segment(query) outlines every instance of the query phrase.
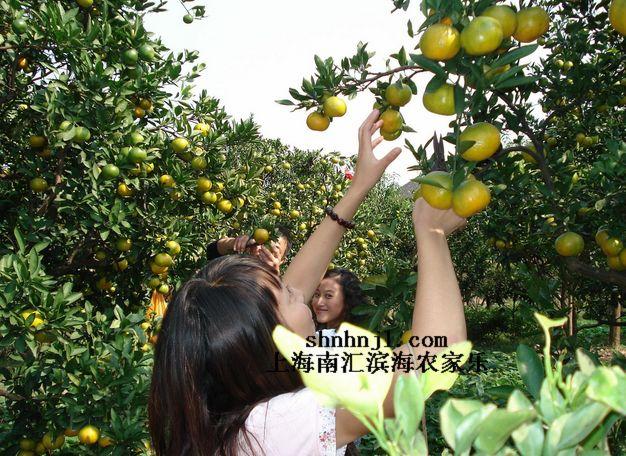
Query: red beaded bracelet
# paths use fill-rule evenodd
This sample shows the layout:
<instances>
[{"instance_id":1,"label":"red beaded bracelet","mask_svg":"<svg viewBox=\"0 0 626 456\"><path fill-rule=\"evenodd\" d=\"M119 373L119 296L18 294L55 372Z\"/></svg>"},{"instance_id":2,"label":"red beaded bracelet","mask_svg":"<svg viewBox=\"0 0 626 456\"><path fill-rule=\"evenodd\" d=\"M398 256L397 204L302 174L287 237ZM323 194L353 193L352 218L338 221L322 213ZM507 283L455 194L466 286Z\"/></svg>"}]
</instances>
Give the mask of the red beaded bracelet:
<instances>
[{"instance_id":1,"label":"red beaded bracelet","mask_svg":"<svg viewBox=\"0 0 626 456\"><path fill-rule=\"evenodd\" d=\"M349 221L345 220L337 215L329 205L325 209L326 214L333 220L335 221L346 228L351 229L355 227L355 225L353 221Z\"/></svg>"}]
</instances>

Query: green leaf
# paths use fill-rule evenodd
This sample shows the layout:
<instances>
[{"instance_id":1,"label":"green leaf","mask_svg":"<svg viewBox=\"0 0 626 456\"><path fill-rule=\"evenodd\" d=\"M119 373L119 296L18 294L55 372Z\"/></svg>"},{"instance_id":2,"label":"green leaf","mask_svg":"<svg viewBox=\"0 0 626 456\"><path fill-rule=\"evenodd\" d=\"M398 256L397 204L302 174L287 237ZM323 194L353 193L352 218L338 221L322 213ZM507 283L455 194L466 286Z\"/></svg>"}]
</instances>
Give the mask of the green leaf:
<instances>
[{"instance_id":1,"label":"green leaf","mask_svg":"<svg viewBox=\"0 0 626 456\"><path fill-rule=\"evenodd\" d=\"M279 100L275 100L276 103L283 105L294 105L294 103L290 100L286 99L283 99Z\"/></svg>"},{"instance_id":2,"label":"green leaf","mask_svg":"<svg viewBox=\"0 0 626 456\"><path fill-rule=\"evenodd\" d=\"M410 58L412 62L424 69L432 72L439 76L439 77L447 79L447 74L444 68L435 62L419 54L410 54Z\"/></svg>"},{"instance_id":3,"label":"green leaf","mask_svg":"<svg viewBox=\"0 0 626 456\"><path fill-rule=\"evenodd\" d=\"M407 375L401 375L397 380L394 393L394 408L395 416L405 436L409 438L415 434L424 409L424 401L421 389L415 375L411 373Z\"/></svg>"},{"instance_id":4,"label":"green leaf","mask_svg":"<svg viewBox=\"0 0 626 456\"><path fill-rule=\"evenodd\" d=\"M507 53L502 56L491 64L491 68L497 68L514 62L531 54L535 52L538 47L537 43L532 45L523 46Z\"/></svg>"},{"instance_id":5,"label":"green leaf","mask_svg":"<svg viewBox=\"0 0 626 456\"><path fill-rule=\"evenodd\" d=\"M481 408L467 415L460 423L455 432L455 442L456 440L455 454L462 454L468 452L481 429L481 425L489 416L493 412L497 411L497 407L492 404L481 404Z\"/></svg>"},{"instance_id":6,"label":"green leaf","mask_svg":"<svg viewBox=\"0 0 626 456\"><path fill-rule=\"evenodd\" d=\"M574 447L591 433L604 419L610 411L609 407L603 404L597 403L592 403L578 409L572 413L566 414L569 415L564 424L562 433L557 446L558 450ZM626 390L621 390L623 395Z\"/></svg>"},{"instance_id":7,"label":"green leaf","mask_svg":"<svg viewBox=\"0 0 626 456\"><path fill-rule=\"evenodd\" d=\"M14 235L18 244L19 248L19 252L20 254L24 254L25 250L25 244L22 236L17 226L14 229Z\"/></svg>"},{"instance_id":8,"label":"green leaf","mask_svg":"<svg viewBox=\"0 0 626 456\"><path fill-rule=\"evenodd\" d=\"M455 113L460 115L465 109L465 89L457 83L454 87L454 91Z\"/></svg>"},{"instance_id":9,"label":"green leaf","mask_svg":"<svg viewBox=\"0 0 626 456\"><path fill-rule=\"evenodd\" d=\"M455 434L458 427L462 420L471 413L475 412L483 407L483 405L480 401L464 399L448 399L439 411L439 415L441 426L441 432L446 442L451 448L455 449L456 445L456 439Z\"/></svg>"},{"instance_id":10,"label":"green leaf","mask_svg":"<svg viewBox=\"0 0 626 456\"><path fill-rule=\"evenodd\" d=\"M617 365L610 368L602 366L597 368L589 379L586 391L587 396L592 399L597 401L602 402L623 415L626 415L626 375Z\"/></svg>"},{"instance_id":11,"label":"green leaf","mask_svg":"<svg viewBox=\"0 0 626 456\"><path fill-rule=\"evenodd\" d=\"M446 82L446 78L435 75L427 84L424 92L431 93L438 89Z\"/></svg>"},{"instance_id":12,"label":"green leaf","mask_svg":"<svg viewBox=\"0 0 626 456\"><path fill-rule=\"evenodd\" d=\"M475 449L491 454L495 453L502 448L513 431L526 422L534 418L536 414L533 410L529 410L511 411L499 409L491 413L482 423L478 434L474 443Z\"/></svg>"},{"instance_id":13,"label":"green leaf","mask_svg":"<svg viewBox=\"0 0 626 456\"><path fill-rule=\"evenodd\" d=\"M536 82L540 78L536 76L531 77L525 76L521 76L514 78L508 79L502 82L495 85L494 86L495 89L506 89L528 84Z\"/></svg>"},{"instance_id":14,"label":"green leaf","mask_svg":"<svg viewBox=\"0 0 626 456\"><path fill-rule=\"evenodd\" d=\"M539 397L541 387L544 376L544 368L540 359L536 352L526 345L521 343L517 348L517 364L520 375L527 389L535 398Z\"/></svg>"}]
</instances>

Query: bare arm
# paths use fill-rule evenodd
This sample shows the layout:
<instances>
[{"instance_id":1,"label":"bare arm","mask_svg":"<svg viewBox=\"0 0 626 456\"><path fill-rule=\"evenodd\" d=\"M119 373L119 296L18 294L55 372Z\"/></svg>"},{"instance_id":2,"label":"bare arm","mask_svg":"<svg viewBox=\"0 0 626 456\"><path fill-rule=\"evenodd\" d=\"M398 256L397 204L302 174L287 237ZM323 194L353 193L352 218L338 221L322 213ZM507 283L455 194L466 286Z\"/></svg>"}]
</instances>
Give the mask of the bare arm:
<instances>
[{"instance_id":1,"label":"bare arm","mask_svg":"<svg viewBox=\"0 0 626 456\"><path fill-rule=\"evenodd\" d=\"M465 224L465 219L459 217L450 210L445 211L432 208L421 198L416 201L413 212L413 216L418 254L418 278L412 324L412 334L418 336L446 336L448 346L466 339L466 329L464 311L461 295L449 251L446 236ZM369 432L367 428L347 410L339 409L336 413L336 434L337 448L342 446ZM395 371L392 384L383 404L385 417L394 417L393 396L397 379L403 372ZM445 348L432 348L415 347L416 357L428 350L431 356ZM405 355L412 354L406 344L393 351Z\"/></svg>"},{"instance_id":2,"label":"bare arm","mask_svg":"<svg viewBox=\"0 0 626 456\"><path fill-rule=\"evenodd\" d=\"M296 255L283 275L283 283L301 291L304 297L304 301L308 303L325 272L335 250L345 232L345 228L326 216ZM387 167L401 152L401 148L395 148L379 160L373 155L373 149L382 142L383 138L371 139L375 131L382 125L382 121L377 122L379 111L375 109L367 118L359 130L359 150L354 178L351 185L345 195L333 210L343 219L351 220L369 191L379 180Z\"/></svg>"}]
</instances>

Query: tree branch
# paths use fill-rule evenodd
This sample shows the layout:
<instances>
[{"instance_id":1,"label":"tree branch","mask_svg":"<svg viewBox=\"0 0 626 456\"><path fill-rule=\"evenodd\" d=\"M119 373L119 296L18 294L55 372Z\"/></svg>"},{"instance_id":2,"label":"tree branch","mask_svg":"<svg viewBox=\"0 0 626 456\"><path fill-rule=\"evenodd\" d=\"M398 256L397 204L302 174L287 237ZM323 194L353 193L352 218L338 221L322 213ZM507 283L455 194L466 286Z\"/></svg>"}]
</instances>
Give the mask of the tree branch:
<instances>
[{"instance_id":1,"label":"tree branch","mask_svg":"<svg viewBox=\"0 0 626 456\"><path fill-rule=\"evenodd\" d=\"M606 271L597 269L590 266L573 257L565 258L565 262L570 272L579 274L585 277L605 283L609 283L618 286L621 290L626 291L626 274L613 271Z\"/></svg>"}]
</instances>

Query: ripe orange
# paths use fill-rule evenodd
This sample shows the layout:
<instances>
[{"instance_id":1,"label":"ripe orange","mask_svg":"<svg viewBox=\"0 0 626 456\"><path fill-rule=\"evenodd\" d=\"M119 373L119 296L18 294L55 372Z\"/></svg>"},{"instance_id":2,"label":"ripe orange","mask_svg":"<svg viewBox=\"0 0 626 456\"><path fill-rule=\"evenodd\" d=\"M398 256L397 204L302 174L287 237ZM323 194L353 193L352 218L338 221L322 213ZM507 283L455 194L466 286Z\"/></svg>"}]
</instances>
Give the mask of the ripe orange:
<instances>
[{"instance_id":1,"label":"ripe orange","mask_svg":"<svg viewBox=\"0 0 626 456\"><path fill-rule=\"evenodd\" d=\"M329 127L330 123L330 118L318 112L313 112L308 115L306 122L309 129L316 131L325 131Z\"/></svg>"},{"instance_id":2,"label":"ripe orange","mask_svg":"<svg viewBox=\"0 0 626 456\"><path fill-rule=\"evenodd\" d=\"M441 23L437 23L430 26L423 34L420 40L420 48L424 56L435 61L445 61L451 59L457 55L460 50L461 45L460 38L460 34L458 30L452 26Z\"/></svg>"},{"instance_id":3,"label":"ripe orange","mask_svg":"<svg viewBox=\"0 0 626 456\"><path fill-rule=\"evenodd\" d=\"M41 316L36 310L31 309L22 312L21 315L24 320L27 320L29 316L33 314L35 315L30 327L35 329L42 325L45 322Z\"/></svg>"},{"instance_id":4,"label":"ripe orange","mask_svg":"<svg viewBox=\"0 0 626 456\"><path fill-rule=\"evenodd\" d=\"M595 236L596 243L601 247L610 237L608 230L601 228L597 231L597 232Z\"/></svg>"},{"instance_id":5,"label":"ripe orange","mask_svg":"<svg viewBox=\"0 0 626 456\"><path fill-rule=\"evenodd\" d=\"M127 238L118 238L116 242L115 246L118 251L126 251L130 250L132 246L132 242L131 239Z\"/></svg>"},{"instance_id":6,"label":"ripe orange","mask_svg":"<svg viewBox=\"0 0 626 456\"><path fill-rule=\"evenodd\" d=\"M33 148L40 148L44 147L47 143L47 140L45 136L33 135L29 137L29 145Z\"/></svg>"},{"instance_id":7,"label":"ripe orange","mask_svg":"<svg viewBox=\"0 0 626 456\"><path fill-rule=\"evenodd\" d=\"M609 19L611 24L615 30L621 34L626 36L626 0L613 0L610 5L609 10Z\"/></svg>"},{"instance_id":8,"label":"ripe orange","mask_svg":"<svg viewBox=\"0 0 626 456\"><path fill-rule=\"evenodd\" d=\"M503 33L503 38L506 39L513 35L517 26L517 16L515 11L508 6L502 5L495 5L486 9L482 14L482 16L492 17L500 23Z\"/></svg>"},{"instance_id":9,"label":"ripe orange","mask_svg":"<svg viewBox=\"0 0 626 456\"><path fill-rule=\"evenodd\" d=\"M443 188L423 183L421 184L422 196L427 203L433 207L440 209L449 209L452 205L453 194L452 193L452 186L453 182L450 174L443 171L432 171L425 176L443 186Z\"/></svg>"},{"instance_id":10,"label":"ripe orange","mask_svg":"<svg viewBox=\"0 0 626 456\"><path fill-rule=\"evenodd\" d=\"M64 444L65 438L63 434L56 435L52 432L47 432L42 439L42 443L46 449L51 450L59 449Z\"/></svg>"},{"instance_id":11,"label":"ripe orange","mask_svg":"<svg viewBox=\"0 0 626 456\"><path fill-rule=\"evenodd\" d=\"M217 209L221 212L227 214L231 212L233 208L233 206L231 202L227 199L223 199L217 203Z\"/></svg>"},{"instance_id":12,"label":"ripe orange","mask_svg":"<svg viewBox=\"0 0 626 456\"><path fill-rule=\"evenodd\" d=\"M525 161L529 163L537 163L537 160L531 155L525 152L522 152L522 156ZM532 151L536 153L537 153L536 147L531 143L527 143L529 144L524 144L524 147L526 147ZM544 147L543 153L545 159L546 156L546 149Z\"/></svg>"},{"instance_id":13,"label":"ripe orange","mask_svg":"<svg viewBox=\"0 0 626 456\"><path fill-rule=\"evenodd\" d=\"M175 182L172 176L170 175L167 174L160 176L159 181L160 185L164 187L171 187L175 186Z\"/></svg>"},{"instance_id":14,"label":"ripe orange","mask_svg":"<svg viewBox=\"0 0 626 456\"><path fill-rule=\"evenodd\" d=\"M269 233L266 229L260 228L256 228L253 234L253 237L257 244L263 244L269 240Z\"/></svg>"},{"instance_id":15,"label":"ripe orange","mask_svg":"<svg viewBox=\"0 0 626 456\"><path fill-rule=\"evenodd\" d=\"M480 122L466 128L460 135L460 141L474 141L474 144L462 154L463 158L469 161L479 161L484 160L490 157L497 151L500 146L501 141L500 132L496 127L489 123L485 122Z\"/></svg>"},{"instance_id":16,"label":"ripe orange","mask_svg":"<svg viewBox=\"0 0 626 456\"><path fill-rule=\"evenodd\" d=\"M610 269L617 271L622 271L626 270L626 265L622 263L619 256L608 256L607 258L607 262Z\"/></svg>"},{"instance_id":17,"label":"ripe orange","mask_svg":"<svg viewBox=\"0 0 626 456\"><path fill-rule=\"evenodd\" d=\"M606 256L617 256L621 252L623 248L623 244L621 240L617 238L611 237L606 240L601 246L601 248Z\"/></svg>"},{"instance_id":18,"label":"ripe orange","mask_svg":"<svg viewBox=\"0 0 626 456\"><path fill-rule=\"evenodd\" d=\"M490 189L485 184L475 179L468 179L463 182L454 190L452 198L452 207L455 213L461 217L466 218L479 212L486 208L491 199Z\"/></svg>"},{"instance_id":19,"label":"ripe orange","mask_svg":"<svg viewBox=\"0 0 626 456\"><path fill-rule=\"evenodd\" d=\"M36 177L37 178L33 178L30 182L30 187L32 191L36 193L40 193L44 192L48 189L48 185L46 181L42 178Z\"/></svg>"},{"instance_id":20,"label":"ripe orange","mask_svg":"<svg viewBox=\"0 0 626 456\"><path fill-rule=\"evenodd\" d=\"M87 445L91 445L95 444L98 440L100 436L100 430L96 427L92 425L87 425L79 430L78 437L80 442Z\"/></svg>"},{"instance_id":21,"label":"ripe orange","mask_svg":"<svg viewBox=\"0 0 626 456\"><path fill-rule=\"evenodd\" d=\"M346 102L342 99L336 96L331 96L326 99L323 103L323 107L324 115L328 117L340 117L344 115L347 111L347 107Z\"/></svg>"},{"instance_id":22,"label":"ripe orange","mask_svg":"<svg viewBox=\"0 0 626 456\"><path fill-rule=\"evenodd\" d=\"M118 186L117 191L118 195L124 198L129 197L133 195L133 191L128 185L124 183L120 183Z\"/></svg>"},{"instance_id":23,"label":"ripe orange","mask_svg":"<svg viewBox=\"0 0 626 456\"><path fill-rule=\"evenodd\" d=\"M394 134L402 128L403 124L403 120L402 116L399 111L392 109L388 109L380 115L379 120L383 120L383 124L380 128L381 132L382 133Z\"/></svg>"},{"instance_id":24,"label":"ripe orange","mask_svg":"<svg viewBox=\"0 0 626 456\"><path fill-rule=\"evenodd\" d=\"M98 445L102 448L104 448L112 445L113 444L113 440L109 437L105 436L98 438Z\"/></svg>"},{"instance_id":25,"label":"ripe orange","mask_svg":"<svg viewBox=\"0 0 626 456\"><path fill-rule=\"evenodd\" d=\"M402 131L401 129L395 131L390 133L383 131L382 128L379 131L384 140L391 141L395 140L396 139L401 135Z\"/></svg>"},{"instance_id":26,"label":"ripe orange","mask_svg":"<svg viewBox=\"0 0 626 456\"><path fill-rule=\"evenodd\" d=\"M515 32L513 35L516 40L527 43L535 40L548 31L550 23L550 18L547 12L542 7L531 7L522 9L517 14L517 27Z\"/></svg>"},{"instance_id":27,"label":"ripe orange","mask_svg":"<svg viewBox=\"0 0 626 456\"><path fill-rule=\"evenodd\" d=\"M160 253L155 256L153 261L157 266L162 267L168 267L172 265L173 264L173 260L171 256L167 253Z\"/></svg>"},{"instance_id":28,"label":"ripe orange","mask_svg":"<svg viewBox=\"0 0 626 456\"><path fill-rule=\"evenodd\" d=\"M424 92L423 99L423 103L426 109L431 112L442 115L455 115L454 88L452 85L446 83L433 92Z\"/></svg>"},{"instance_id":29,"label":"ripe orange","mask_svg":"<svg viewBox=\"0 0 626 456\"><path fill-rule=\"evenodd\" d=\"M212 204L216 202L217 201L217 197L216 193L212 192L208 191L210 192L206 192L202 193L201 198L202 202L206 204Z\"/></svg>"},{"instance_id":30,"label":"ripe orange","mask_svg":"<svg viewBox=\"0 0 626 456\"><path fill-rule=\"evenodd\" d=\"M197 179L196 188L198 193L202 194L209 191L212 187L212 183L209 178L203 177L201 177Z\"/></svg>"},{"instance_id":31,"label":"ripe orange","mask_svg":"<svg viewBox=\"0 0 626 456\"><path fill-rule=\"evenodd\" d=\"M412 95L411 88L407 85L402 82L398 81L395 83L390 85L386 88L384 96L387 102L392 106L400 107L406 105L411 99Z\"/></svg>"},{"instance_id":32,"label":"ripe orange","mask_svg":"<svg viewBox=\"0 0 626 456\"><path fill-rule=\"evenodd\" d=\"M172 149L177 153L181 153L185 151L189 145L189 142L184 138L181 137L174 139L171 144Z\"/></svg>"},{"instance_id":33,"label":"ripe orange","mask_svg":"<svg viewBox=\"0 0 626 456\"><path fill-rule=\"evenodd\" d=\"M626 267L626 249L622 249L622 250L619 255L620 263L621 261L622 265Z\"/></svg>"},{"instance_id":34,"label":"ripe orange","mask_svg":"<svg viewBox=\"0 0 626 456\"><path fill-rule=\"evenodd\" d=\"M180 245L177 241L173 240L168 240L165 245L170 255L174 256L179 254L181 250L181 246Z\"/></svg>"},{"instance_id":35,"label":"ripe orange","mask_svg":"<svg viewBox=\"0 0 626 456\"><path fill-rule=\"evenodd\" d=\"M65 429L64 434L65 436L70 437L77 436L78 434L78 430L69 427Z\"/></svg>"},{"instance_id":36,"label":"ripe orange","mask_svg":"<svg viewBox=\"0 0 626 456\"><path fill-rule=\"evenodd\" d=\"M465 29L461 32L461 45L468 54L474 56L486 55L498 49L503 40L503 30L499 21L492 17L484 16L480 16L473 19Z\"/></svg>"},{"instance_id":37,"label":"ripe orange","mask_svg":"<svg viewBox=\"0 0 626 456\"><path fill-rule=\"evenodd\" d=\"M194 130L196 131L200 131L200 134L205 137L209 134L211 130L211 126L209 124L203 123L199 123L194 126Z\"/></svg>"},{"instance_id":38,"label":"ripe orange","mask_svg":"<svg viewBox=\"0 0 626 456\"><path fill-rule=\"evenodd\" d=\"M583 251L584 245L584 241L582 237L578 234L574 232L568 231L557 238L554 245L556 250L559 255L568 257L571 256L577 256Z\"/></svg>"}]
</instances>

